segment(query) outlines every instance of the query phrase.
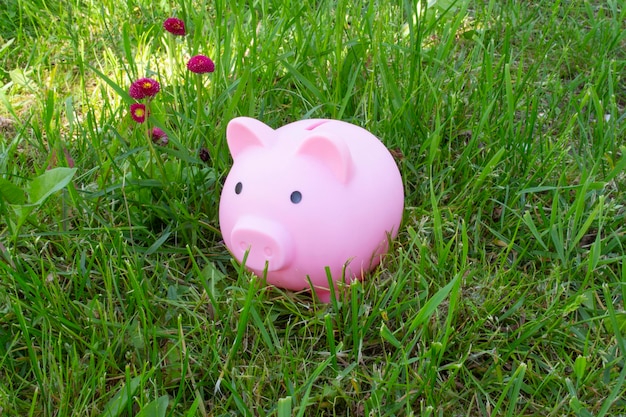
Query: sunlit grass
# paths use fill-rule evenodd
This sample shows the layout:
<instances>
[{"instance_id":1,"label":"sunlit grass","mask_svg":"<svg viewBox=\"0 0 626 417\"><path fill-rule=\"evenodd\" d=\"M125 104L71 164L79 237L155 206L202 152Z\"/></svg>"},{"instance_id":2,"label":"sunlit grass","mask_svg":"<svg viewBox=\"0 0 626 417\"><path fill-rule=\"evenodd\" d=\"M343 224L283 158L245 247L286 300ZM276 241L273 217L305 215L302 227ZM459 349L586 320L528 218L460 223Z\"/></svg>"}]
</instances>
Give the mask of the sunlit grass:
<instances>
[{"instance_id":1,"label":"sunlit grass","mask_svg":"<svg viewBox=\"0 0 626 417\"><path fill-rule=\"evenodd\" d=\"M0 12L0 378L0 415L188 416L203 415L417 415L424 416L615 415L626 413L624 367L626 200L626 112L626 9L617 2L426 1L422 2L244 2L179 0L173 3L9 0ZM328 305L314 302L310 296L268 287L235 264L221 242L216 214L221 183L231 163L224 141L226 122L238 115L254 116L274 127L306 117L339 118L363 126L381 138L396 156L405 183L406 207L402 229L383 264L363 282L350 284ZM128 86L144 75L159 80L162 89L150 103L151 117L139 126L129 116ZM217 71L200 78L185 69L186 60L198 53L213 58ZM163 19L175 15L187 22L188 36L174 39L162 30ZM148 133L153 125L164 129L170 141L165 148L150 143Z\"/></svg>"}]
</instances>

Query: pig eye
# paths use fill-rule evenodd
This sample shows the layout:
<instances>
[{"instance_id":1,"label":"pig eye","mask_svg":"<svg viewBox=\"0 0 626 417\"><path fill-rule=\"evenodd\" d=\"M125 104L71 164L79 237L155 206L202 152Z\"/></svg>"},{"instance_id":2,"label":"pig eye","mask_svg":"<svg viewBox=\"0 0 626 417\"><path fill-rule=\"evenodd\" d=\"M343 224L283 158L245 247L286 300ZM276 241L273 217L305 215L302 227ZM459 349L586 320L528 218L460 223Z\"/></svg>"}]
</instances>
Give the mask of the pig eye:
<instances>
[{"instance_id":1,"label":"pig eye","mask_svg":"<svg viewBox=\"0 0 626 417\"><path fill-rule=\"evenodd\" d=\"M238 182L235 187L235 192L236 194L240 194L242 191L242 183L240 182Z\"/></svg>"},{"instance_id":2,"label":"pig eye","mask_svg":"<svg viewBox=\"0 0 626 417\"><path fill-rule=\"evenodd\" d=\"M302 195L301 192L297 191L295 191L291 193L290 199L292 203L296 204L300 203L302 199Z\"/></svg>"}]
</instances>

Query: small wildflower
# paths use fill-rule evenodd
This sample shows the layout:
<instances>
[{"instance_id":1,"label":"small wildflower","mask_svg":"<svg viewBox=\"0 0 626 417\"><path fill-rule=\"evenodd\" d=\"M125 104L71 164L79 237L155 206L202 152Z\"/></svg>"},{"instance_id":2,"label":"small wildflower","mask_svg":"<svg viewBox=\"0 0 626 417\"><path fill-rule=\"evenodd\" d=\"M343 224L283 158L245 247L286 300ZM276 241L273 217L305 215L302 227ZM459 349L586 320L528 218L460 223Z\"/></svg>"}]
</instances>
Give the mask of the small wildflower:
<instances>
[{"instance_id":1,"label":"small wildflower","mask_svg":"<svg viewBox=\"0 0 626 417\"><path fill-rule=\"evenodd\" d=\"M179 36L183 36L186 34L184 22L180 19L172 17L165 20L163 25L164 29L174 35Z\"/></svg>"},{"instance_id":2,"label":"small wildflower","mask_svg":"<svg viewBox=\"0 0 626 417\"><path fill-rule=\"evenodd\" d=\"M132 98L137 99L142 99L146 97L152 97L157 94L160 90L160 84L156 80L149 78L142 78L132 83L129 90L129 94Z\"/></svg>"},{"instance_id":3,"label":"small wildflower","mask_svg":"<svg viewBox=\"0 0 626 417\"><path fill-rule=\"evenodd\" d=\"M214 72L215 68L214 62L206 56L202 55L197 55L191 58L190 58L187 64L187 68L192 72L200 74L205 73L209 73Z\"/></svg>"},{"instance_id":4,"label":"small wildflower","mask_svg":"<svg viewBox=\"0 0 626 417\"><path fill-rule=\"evenodd\" d=\"M130 109L131 116L134 121L138 123L142 123L144 122L147 115L146 108L145 104L139 103L133 103L135 104L131 104Z\"/></svg>"},{"instance_id":5,"label":"small wildflower","mask_svg":"<svg viewBox=\"0 0 626 417\"><path fill-rule=\"evenodd\" d=\"M169 141L166 133L161 129L157 127L152 128L151 136L152 140L155 144L163 146L167 145Z\"/></svg>"},{"instance_id":6,"label":"small wildflower","mask_svg":"<svg viewBox=\"0 0 626 417\"><path fill-rule=\"evenodd\" d=\"M208 162L208 161L210 157L209 150L204 147L202 147L199 151L199 158L204 162Z\"/></svg>"}]
</instances>

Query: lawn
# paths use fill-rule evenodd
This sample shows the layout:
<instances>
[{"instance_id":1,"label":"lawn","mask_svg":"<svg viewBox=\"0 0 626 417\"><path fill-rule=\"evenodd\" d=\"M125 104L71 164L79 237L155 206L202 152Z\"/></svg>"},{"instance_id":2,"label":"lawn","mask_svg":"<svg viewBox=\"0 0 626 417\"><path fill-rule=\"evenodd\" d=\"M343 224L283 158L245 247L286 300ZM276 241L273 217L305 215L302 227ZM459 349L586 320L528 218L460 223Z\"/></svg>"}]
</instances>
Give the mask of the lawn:
<instances>
[{"instance_id":1,"label":"lawn","mask_svg":"<svg viewBox=\"0 0 626 417\"><path fill-rule=\"evenodd\" d=\"M626 416L626 5L621 1L422 0L400 1L255 0L2 0L0 7L0 415L5 416L589 416ZM346 284L327 305L310 296L267 286L231 259L219 232L218 206L222 185L232 162L225 140L226 123L236 116L256 117L274 128L304 118L336 118L362 126L379 137L395 156L404 181L405 207L401 229L382 264L363 281ZM130 97L130 85L144 76L160 83L153 99ZM215 71L199 75L186 69L187 60L199 54L212 58ZM185 36L168 33L162 24L172 16L185 22ZM155 127L168 137L152 140Z\"/></svg>"}]
</instances>

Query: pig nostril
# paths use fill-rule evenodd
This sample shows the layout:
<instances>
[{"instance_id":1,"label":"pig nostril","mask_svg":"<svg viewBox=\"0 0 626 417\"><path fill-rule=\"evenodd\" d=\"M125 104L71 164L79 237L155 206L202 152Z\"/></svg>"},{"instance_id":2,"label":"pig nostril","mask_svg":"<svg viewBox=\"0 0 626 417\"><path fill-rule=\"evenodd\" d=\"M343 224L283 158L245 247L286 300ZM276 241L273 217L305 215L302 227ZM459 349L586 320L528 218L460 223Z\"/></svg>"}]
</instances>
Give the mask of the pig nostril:
<instances>
[{"instance_id":1,"label":"pig nostril","mask_svg":"<svg viewBox=\"0 0 626 417\"><path fill-rule=\"evenodd\" d=\"M250 245L245 241L240 241L239 246L242 252L245 252L251 249ZM263 251L266 257L271 257L275 254L274 253L273 249L269 246L265 246L267 247L264 247Z\"/></svg>"}]
</instances>

